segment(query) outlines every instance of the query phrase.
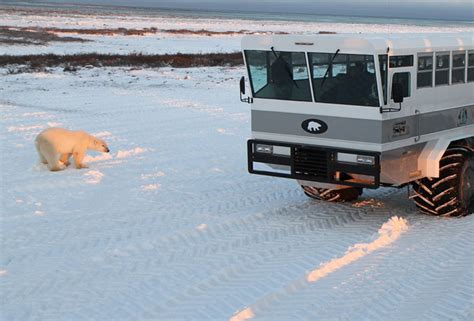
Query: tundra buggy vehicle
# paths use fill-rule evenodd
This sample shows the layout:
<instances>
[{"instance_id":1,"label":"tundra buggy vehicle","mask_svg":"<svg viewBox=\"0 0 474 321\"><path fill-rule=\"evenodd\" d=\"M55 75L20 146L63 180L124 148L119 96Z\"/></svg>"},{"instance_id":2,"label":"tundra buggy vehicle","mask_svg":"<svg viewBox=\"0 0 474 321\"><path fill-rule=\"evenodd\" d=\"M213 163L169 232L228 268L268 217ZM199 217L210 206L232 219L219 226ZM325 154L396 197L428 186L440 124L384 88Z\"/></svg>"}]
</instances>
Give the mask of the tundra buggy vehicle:
<instances>
[{"instance_id":1,"label":"tundra buggy vehicle","mask_svg":"<svg viewBox=\"0 0 474 321\"><path fill-rule=\"evenodd\" d=\"M245 98L245 78L240 81L241 101L251 104L251 120L252 138L248 142L248 165L249 173L296 179L308 197L329 201L344 201L355 200L365 188L375 189L381 186L401 187L411 184L414 190L411 196L420 210L433 215L460 216L473 213L474 205L474 51L472 34L354 34L281 35L267 36L245 36L242 41L243 55L250 82L251 94Z\"/></svg>"}]
</instances>

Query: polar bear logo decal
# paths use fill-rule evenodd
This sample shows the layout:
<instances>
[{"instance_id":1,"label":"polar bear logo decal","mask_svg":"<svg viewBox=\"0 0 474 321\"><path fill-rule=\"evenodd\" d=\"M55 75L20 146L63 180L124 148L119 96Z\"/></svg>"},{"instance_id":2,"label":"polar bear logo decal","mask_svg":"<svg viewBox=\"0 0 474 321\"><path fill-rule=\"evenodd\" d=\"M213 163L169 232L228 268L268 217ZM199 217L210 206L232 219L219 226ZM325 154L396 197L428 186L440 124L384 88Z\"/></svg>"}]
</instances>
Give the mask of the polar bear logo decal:
<instances>
[{"instance_id":1,"label":"polar bear logo decal","mask_svg":"<svg viewBox=\"0 0 474 321\"><path fill-rule=\"evenodd\" d=\"M308 127L308 131L315 132L313 131L319 132L322 125L314 121L310 121L312 122L309 122Z\"/></svg>"},{"instance_id":2,"label":"polar bear logo decal","mask_svg":"<svg viewBox=\"0 0 474 321\"><path fill-rule=\"evenodd\" d=\"M328 130L328 126L327 125L324 121L316 119L307 119L309 120L305 120L302 124L302 129L311 134L321 134L327 131Z\"/></svg>"}]
</instances>

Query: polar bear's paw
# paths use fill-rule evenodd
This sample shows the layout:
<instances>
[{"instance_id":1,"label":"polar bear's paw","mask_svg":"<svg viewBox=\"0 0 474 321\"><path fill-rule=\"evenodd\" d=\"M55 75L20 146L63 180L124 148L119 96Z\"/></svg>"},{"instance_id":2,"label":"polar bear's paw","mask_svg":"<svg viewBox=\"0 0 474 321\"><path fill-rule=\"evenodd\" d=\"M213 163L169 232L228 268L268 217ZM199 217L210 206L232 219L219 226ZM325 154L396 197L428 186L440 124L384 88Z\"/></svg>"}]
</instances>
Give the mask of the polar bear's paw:
<instances>
[{"instance_id":1,"label":"polar bear's paw","mask_svg":"<svg viewBox=\"0 0 474 321\"><path fill-rule=\"evenodd\" d=\"M64 164L59 162L59 163L56 164L52 166L48 166L51 172L52 171L60 171L65 169L67 167Z\"/></svg>"},{"instance_id":2,"label":"polar bear's paw","mask_svg":"<svg viewBox=\"0 0 474 321\"><path fill-rule=\"evenodd\" d=\"M78 169L84 169L89 168L89 166L85 164L77 164L76 167Z\"/></svg>"}]
</instances>

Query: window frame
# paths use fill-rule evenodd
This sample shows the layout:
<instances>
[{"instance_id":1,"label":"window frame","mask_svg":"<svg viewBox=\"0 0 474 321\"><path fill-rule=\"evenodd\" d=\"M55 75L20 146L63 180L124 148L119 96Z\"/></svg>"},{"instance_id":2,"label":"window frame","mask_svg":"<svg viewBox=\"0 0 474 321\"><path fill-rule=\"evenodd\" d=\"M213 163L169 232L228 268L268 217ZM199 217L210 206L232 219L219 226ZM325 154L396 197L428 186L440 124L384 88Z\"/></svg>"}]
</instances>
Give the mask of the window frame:
<instances>
[{"instance_id":1,"label":"window frame","mask_svg":"<svg viewBox=\"0 0 474 321\"><path fill-rule=\"evenodd\" d=\"M435 87L448 86L451 84L450 78L451 74L451 52L449 51L442 51L438 52L435 52L434 68L435 76L434 85ZM437 81L438 75L437 77L438 72L447 72L447 82L438 84ZM438 57L442 57L443 56L447 56L448 66L446 67L438 67Z\"/></svg>"},{"instance_id":2,"label":"window frame","mask_svg":"<svg viewBox=\"0 0 474 321\"><path fill-rule=\"evenodd\" d=\"M244 52L245 62L249 80L250 82L250 87L252 94L252 98L287 101L302 102L313 102L314 100L312 91L311 87L312 85L310 72L308 70L307 56L305 51L275 51L278 53L295 54L299 54L303 55L305 63L296 65L298 66L306 68L308 88L309 96L305 99L291 99L272 97L258 97L259 93L271 84L271 58L273 54L271 50L259 49L245 49ZM252 75L251 68L251 64L248 58L248 54L251 52L258 52L265 53L266 67L266 77L267 77L265 86L261 87L259 90L255 91L254 81ZM292 73L292 81L299 81L294 79L293 70L294 65L289 66Z\"/></svg>"},{"instance_id":3,"label":"window frame","mask_svg":"<svg viewBox=\"0 0 474 321\"><path fill-rule=\"evenodd\" d=\"M413 54L409 54L407 55L399 55L389 56L388 59L389 59L388 64L390 69L401 68L409 67L413 67L414 63L414 56ZM402 65L392 65L392 60L395 62L402 62ZM403 64L405 59L408 59L408 64Z\"/></svg>"},{"instance_id":4,"label":"window frame","mask_svg":"<svg viewBox=\"0 0 474 321\"><path fill-rule=\"evenodd\" d=\"M472 60L473 64L472 66L470 65L469 64L469 56L472 55L474 56L474 50L466 50L466 66L467 70L466 75L466 83L474 82L474 57ZM469 80L469 74L470 70L472 73L472 78L473 79Z\"/></svg>"},{"instance_id":5,"label":"window frame","mask_svg":"<svg viewBox=\"0 0 474 321\"><path fill-rule=\"evenodd\" d=\"M372 53L365 54L355 53L349 53L343 52L338 54L334 60L327 74L327 78L333 77L333 71L334 65L345 63L346 67L346 73L348 72L347 67L350 63L356 61L351 61L349 56L362 56L365 58L359 61L366 63L366 67L369 61L373 64L374 72L373 71L377 95L377 105L370 105L349 104L320 101L317 98L317 91L315 87L315 79L319 79L314 77L314 68L315 64L313 64L312 59L312 55L319 54L323 54L328 55L328 61L327 65L328 67L335 53L308 51L307 54L307 58L310 75L310 81L312 89L313 98L313 102L321 104L329 104L345 106L356 107L381 108L380 97L382 93L379 92L378 79L378 68L377 64L378 54ZM338 60L338 56L347 56L343 61ZM315 65L325 65L325 64L319 63ZM366 58L371 56L372 60ZM388 66L388 60L387 63Z\"/></svg>"},{"instance_id":6,"label":"window frame","mask_svg":"<svg viewBox=\"0 0 474 321\"><path fill-rule=\"evenodd\" d=\"M416 89L418 89L433 88L434 84L434 70L435 72L434 63L435 63L434 52L429 52L431 53L417 53L417 57L416 76L417 74L416 81ZM430 78L430 85L424 86L420 86L419 83L419 74L422 73L426 73L426 74L430 73L431 77ZM426 57L431 57L432 61L431 68L429 69L421 70L420 72L420 58L428 58Z\"/></svg>"},{"instance_id":7,"label":"window frame","mask_svg":"<svg viewBox=\"0 0 474 321\"><path fill-rule=\"evenodd\" d=\"M384 106L388 104L388 79L389 69L388 54L379 54L378 56L377 54L378 62L378 72L380 76L380 83L382 92L381 99L382 97L382 102ZM385 63L385 71L383 71L383 63Z\"/></svg>"},{"instance_id":8,"label":"window frame","mask_svg":"<svg viewBox=\"0 0 474 321\"><path fill-rule=\"evenodd\" d=\"M467 67L466 69L467 63L466 54L466 50L459 50L457 51L452 51L451 54L451 84L454 85L462 84L466 83L467 71ZM457 66L459 67L454 66L454 57L456 56L460 56L463 55L464 57L464 65L462 66ZM460 81L454 82L453 79L454 71L460 71L458 70L463 70L463 74L462 81Z\"/></svg>"},{"instance_id":9,"label":"window frame","mask_svg":"<svg viewBox=\"0 0 474 321\"><path fill-rule=\"evenodd\" d=\"M412 83L412 77L410 69L405 71L399 71L392 73L391 80L391 84L393 87L395 76L401 74L408 74L408 79L407 90L408 94L406 97L405 95L402 97L406 98L410 98L412 95L412 87L411 89ZM390 92L390 99L393 100L392 89Z\"/></svg>"}]
</instances>

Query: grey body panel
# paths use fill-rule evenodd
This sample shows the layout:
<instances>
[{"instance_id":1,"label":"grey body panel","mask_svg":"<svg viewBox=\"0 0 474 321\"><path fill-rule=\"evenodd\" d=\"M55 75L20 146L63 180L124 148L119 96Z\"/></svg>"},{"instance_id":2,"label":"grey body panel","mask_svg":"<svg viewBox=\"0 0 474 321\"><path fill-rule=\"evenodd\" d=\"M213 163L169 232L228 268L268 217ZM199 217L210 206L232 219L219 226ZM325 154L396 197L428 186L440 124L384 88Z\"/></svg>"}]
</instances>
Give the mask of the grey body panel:
<instances>
[{"instance_id":1,"label":"grey body panel","mask_svg":"<svg viewBox=\"0 0 474 321\"><path fill-rule=\"evenodd\" d=\"M320 138L324 138L359 141L366 142L381 142L382 122L375 120L357 119L303 114L276 112L262 111L252 110L252 131L264 132L282 134L311 137L315 139ZM306 132L301 125L304 121L312 118L316 118L325 122L328 126L327 132L317 135Z\"/></svg>"},{"instance_id":2,"label":"grey body panel","mask_svg":"<svg viewBox=\"0 0 474 321\"><path fill-rule=\"evenodd\" d=\"M474 105L469 105L445 110L432 112L386 120L375 120L313 115L282 112L274 112L268 111L252 110L252 131L272 133L284 135L302 136L315 138L316 141L319 138L382 144L433 133L474 124ZM311 118L317 118L327 123L328 129L325 133L319 134L312 134L305 131L301 126L304 121ZM402 134L393 132L395 127L400 128L405 128Z\"/></svg>"},{"instance_id":3,"label":"grey body panel","mask_svg":"<svg viewBox=\"0 0 474 321\"><path fill-rule=\"evenodd\" d=\"M383 184L400 185L412 181L415 179L421 178L421 171L418 170L418 159L427 143L421 143L401 148L399 148L384 152L381 155L381 175L380 179Z\"/></svg>"}]
</instances>

